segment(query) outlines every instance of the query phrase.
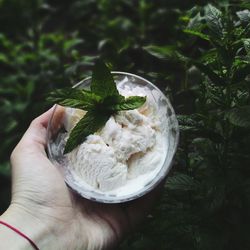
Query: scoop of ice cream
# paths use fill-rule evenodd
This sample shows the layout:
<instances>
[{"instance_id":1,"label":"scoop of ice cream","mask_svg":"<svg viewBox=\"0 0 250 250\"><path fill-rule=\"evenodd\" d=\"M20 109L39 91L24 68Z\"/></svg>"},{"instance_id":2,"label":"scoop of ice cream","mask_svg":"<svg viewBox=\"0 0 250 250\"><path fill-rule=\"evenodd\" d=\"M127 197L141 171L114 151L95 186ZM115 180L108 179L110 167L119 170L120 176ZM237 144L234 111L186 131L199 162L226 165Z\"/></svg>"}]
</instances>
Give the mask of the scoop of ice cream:
<instances>
[{"instance_id":1,"label":"scoop of ice cream","mask_svg":"<svg viewBox=\"0 0 250 250\"><path fill-rule=\"evenodd\" d=\"M102 130L100 134L106 143L112 147L118 160L124 163L134 154L139 152L143 152L145 153L147 149L152 147L155 143L155 130L151 127L148 118L138 112L138 110L130 110L128 111L122 111L117 115L110 118L106 125Z\"/></svg>"},{"instance_id":2,"label":"scoop of ice cream","mask_svg":"<svg viewBox=\"0 0 250 250\"><path fill-rule=\"evenodd\" d=\"M148 98L148 92L141 87L134 90L127 89L123 89L119 92L126 97L133 95L147 96L147 100L143 106L138 109L125 111L121 111L111 117L102 129L94 134L87 137L85 141L70 153L66 155L68 165L73 174L91 186L96 190L105 191L110 191L125 185L128 181L146 173L157 167L162 161L164 154L164 147L159 124L159 118L157 115L157 106L155 102L152 98ZM77 122L85 115L84 111L66 108L64 121L66 131L70 132Z\"/></svg>"},{"instance_id":3,"label":"scoop of ice cream","mask_svg":"<svg viewBox=\"0 0 250 250\"><path fill-rule=\"evenodd\" d=\"M133 154L129 159L127 163L128 165L128 171L127 178L129 179L133 179L137 177L155 169L161 163L162 159L162 155L164 155L165 146L163 142L160 134L156 134L155 143L153 147L148 148L146 152L141 152Z\"/></svg>"},{"instance_id":4,"label":"scoop of ice cream","mask_svg":"<svg viewBox=\"0 0 250 250\"><path fill-rule=\"evenodd\" d=\"M72 153L68 154L68 159L73 171L82 179L87 183L93 187L101 190L106 191L111 190L122 185L126 182L127 170L127 166L117 161L113 148L106 145L102 138L97 135L90 135L85 142L80 145L76 151L75 149Z\"/></svg>"}]
</instances>

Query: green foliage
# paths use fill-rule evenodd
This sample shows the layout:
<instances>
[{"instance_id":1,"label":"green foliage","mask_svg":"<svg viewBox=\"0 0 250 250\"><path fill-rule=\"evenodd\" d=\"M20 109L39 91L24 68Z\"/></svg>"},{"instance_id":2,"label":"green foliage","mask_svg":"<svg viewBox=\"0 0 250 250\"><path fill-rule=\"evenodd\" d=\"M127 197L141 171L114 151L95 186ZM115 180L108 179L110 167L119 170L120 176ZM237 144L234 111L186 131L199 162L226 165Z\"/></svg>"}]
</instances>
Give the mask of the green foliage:
<instances>
[{"instance_id":1,"label":"green foliage","mask_svg":"<svg viewBox=\"0 0 250 250\"><path fill-rule=\"evenodd\" d=\"M13 147L18 141L30 122L37 114L42 112L46 107L44 107L44 93L56 85L64 86L68 85L64 71L64 63L68 60L74 60L71 53L74 47L65 49L65 35L56 33L50 34L41 34L38 41L33 32L30 30L26 35L26 39L24 43L16 43L12 41L4 34L0 34L1 51L0 56L1 72L0 101L2 121L0 131L0 137L4 139L0 146L0 153L1 161L7 160ZM67 39L72 41L75 39L73 35Z\"/></svg>"},{"instance_id":2,"label":"green foliage","mask_svg":"<svg viewBox=\"0 0 250 250\"><path fill-rule=\"evenodd\" d=\"M62 89L57 89L53 91L48 94L47 101L51 103L56 103L61 105L64 106L81 109L88 111L94 109L95 105L96 104L101 101L102 98L94 93L83 89L69 88L64 88Z\"/></svg>"},{"instance_id":3,"label":"green foliage","mask_svg":"<svg viewBox=\"0 0 250 250\"><path fill-rule=\"evenodd\" d=\"M119 94L115 83L112 75L108 68L100 61L98 61L95 65L92 75L91 80L91 87L90 85L91 90L94 94L98 95L103 98L105 98L109 96L118 96Z\"/></svg>"},{"instance_id":4,"label":"green foliage","mask_svg":"<svg viewBox=\"0 0 250 250\"><path fill-rule=\"evenodd\" d=\"M210 4L204 7L196 7L184 14L181 19L189 22L183 30L190 42L188 51L184 43L178 47L177 53L181 54L187 70L183 79L182 90L176 94L176 98L182 98L188 94L189 100L194 102L191 110L183 108L184 98L178 107L184 113L178 116L182 137L178 153L178 165L167 180L161 202L156 209L152 218L147 220L149 226L141 229L141 234L136 237L140 243L138 249L155 249L154 242L161 242L156 249L209 249L231 249L250 249L250 242L248 236L245 232L249 230L250 197L247 186L250 181L250 154L249 147L250 141L249 84L250 66L249 55L249 25L248 18L249 10L239 10L237 5L225 4L219 9ZM165 60L164 48L170 47L163 45L160 50L151 45L149 49L154 49L152 54L160 60ZM121 249L134 248L134 239Z\"/></svg>"},{"instance_id":5,"label":"green foliage","mask_svg":"<svg viewBox=\"0 0 250 250\"><path fill-rule=\"evenodd\" d=\"M249 117L250 95L250 50L249 46L250 32L250 5L248 0L233 0L209 1L172 1L92 0L54 1L38 0L30 1L5 0L0 2L0 97L1 120L0 131L1 144L0 149L1 166L0 170L0 184L6 184L6 167L11 150L18 141L32 119L44 110L44 93L75 83L89 74L95 60L100 55L112 69L126 71L141 75L155 83L167 94L179 116L181 132L180 146L161 198L154 210L139 229L122 243L119 249L150 250L154 249L163 250L223 250L250 249L249 231L250 219L249 215L250 207L250 155L249 151L250 139ZM6 198L2 204L7 205Z\"/></svg>"},{"instance_id":6,"label":"green foliage","mask_svg":"<svg viewBox=\"0 0 250 250\"><path fill-rule=\"evenodd\" d=\"M246 128L250 128L250 107L249 105L247 106L242 106L229 111L228 114L228 116L229 122L235 126L240 127Z\"/></svg>"},{"instance_id":7,"label":"green foliage","mask_svg":"<svg viewBox=\"0 0 250 250\"><path fill-rule=\"evenodd\" d=\"M165 187L171 190L179 190L183 191L187 190L191 190L195 189L198 184L199 183L196 183L192 177L188 175L179 173L175 173L175 175L171 177L168 178L165 185L167 186Z\"/></svg>"},{"instance_id":8,"label":"green foliage","mask_svg":"<svg viewBox=\"0 0 250 250\"><path fill-rule=\"evenodd\" d=\"M153 56L159 59L162 59L169 60L173 59L176 55L175 49L177 49L173 46L168 46L170 45L164 46L148 45L149 46L144 46L143 49Z\"/></svg>"},{"instance_id":9,"label":"green foliage","mask_svg":"<svg viewBox=\"0 0 250 250\"><path fill-rule=\"evenodd\" d=\"M121 99L120 103L117 104L112 107L110 107L111 110L118 111L129 110L136 109L142 106L145 102L146 101L146 97L138 96L130 96L125 99L125 97L122 101Z\"/></svg>"},{"instance_id":10,"label":"green foliage","mask_svg":"<svg viewBox=\"0 0 250 250\"><path fill-rule=\"evenodd\" d=\"M200 32L196 30L188 29L184 29L183 31L188 34L199 37L199 38L209 41L209 36Z\"/></svg>"}]
</instances>

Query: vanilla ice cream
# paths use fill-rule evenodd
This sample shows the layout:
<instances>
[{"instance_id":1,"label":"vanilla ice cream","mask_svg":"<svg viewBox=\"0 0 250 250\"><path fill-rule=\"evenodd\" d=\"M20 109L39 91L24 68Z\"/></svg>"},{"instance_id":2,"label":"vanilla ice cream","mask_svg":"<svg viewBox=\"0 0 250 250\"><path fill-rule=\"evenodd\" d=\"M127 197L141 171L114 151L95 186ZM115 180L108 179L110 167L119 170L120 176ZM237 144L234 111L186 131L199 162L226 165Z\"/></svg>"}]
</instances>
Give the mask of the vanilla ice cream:
<instances>
[{"instance_id":1,"label":"vanilla ice cream","mask_svg":"<svg viewBox=\"0 0 250 250\"><path fill-rule=\"evenodd\" d=\"M139 176L144 175L158 168L162 163L165 157L164 151L166 150L166 145L164 145L164 138L160 118L157 113L157 106L155 102L149 95L145 87L137 87L132 90L124 87L121 82L118 86L119 93L127 97L133 95L148 96L144 105L138 109L119 112L110 118L102 129L93 135L89 135L83 143L66 155L66 160L67 164L70 169L73 176L92 187L92 188L101 192L109 192L124 186ZM84 116L86 112L78 109L66 108L64 120L65 128L68 134L78 121Z\"/></svg>"},{"instance_id":2,"label":"vanilla ice cream","mask_svg":"<svg viewBox=\"0 0 250 250\"><path fill-rule=\"evenodd\" d=\"M60 134L51 147L54 156L63 167L66 183L85 197L93 198L97 195L105 196L110 199L106 201L111 203L112 197L127 197L136 193L138 194L144 188L154 182L156 177L162 170L168 150L168 143L167 139L169 130L166 106L168 104L165 97L158 89L133 83L125 76L124 79L116 83L120 94L126 97L131 96L147 96L146 101L140 108L126 111L121 111L109 118L104 127L92 135L88 136L83 143L67 154L62 157L63 148L70 132L76 124L86 113L85 111L71 108L65 108L63 123L66 132ZM162 173L166 173L165 169Z\"/></svg>"}]
</instances>

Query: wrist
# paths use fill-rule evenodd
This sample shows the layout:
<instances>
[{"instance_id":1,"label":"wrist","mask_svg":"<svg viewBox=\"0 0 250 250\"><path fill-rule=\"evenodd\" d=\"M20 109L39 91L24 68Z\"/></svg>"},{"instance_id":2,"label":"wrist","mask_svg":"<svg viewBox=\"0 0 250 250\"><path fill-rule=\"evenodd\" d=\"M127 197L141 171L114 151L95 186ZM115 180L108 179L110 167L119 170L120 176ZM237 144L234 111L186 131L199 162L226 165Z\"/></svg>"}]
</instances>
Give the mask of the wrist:
<instances>
[{"instance_id":1,"label":"wrist","mask_svg":"<svg viewBox=\"0 0 250 250\"><path fill-rule=\"evenodd\" d=\"M38 209L37 214L33 214L29 211L27 211L23 208L16 205L11 205L4 214L0 215L0 220L5 222L17 229L27 236L36 244L39 249L84 249L82 247L84 244L79 248L80 244L76 245L74 240L74 233L73 226L76 227L76 225L71 225L67 224L62 221L57 221L53 216L47 215L45 219L44 215L39 214L39 210ZM3 241L7 241L8 249L24 249L26 250L33 249L32 245L26 239L19 235L15 232L8 228L3 225L0 225L1 232L0 234ZM4 232L2 236L1 233Z\"/></svg>"},{"instance_id":2,"label":"wrist","mask_svg":"<svg viewBox=\"0 0 250 250\"><path fill-rule=\"evenodd\" d=\"M6 222L6 220L4 216L0 216L1 223L0 224L0 235L1 249L11 249L16 250L14 249L27 250L32 250L34 249L30 242L19 234L20 230ZM15 230L18 230L18 232L17 231Z\"/></svg>"},{"instance_id":3,"label":"wrist","mask_svg":"<svg viewBox=\"0 0 250 250\"><path fill-rule=\"evenodd\" d=\"M16 206L11 205L1 216L0 219L14 228L18 230L32 240L39 249L44 245L44 240L49 240L48 235L45 224L40 222L38 218L25 211L24 209L19 208ZM3 226L1 229L10 237L8 241L9 246L7 247L10 249L34 249L28 240L27 240L16 232L7 227L2 225Z\"/></svg>"}]
</instances>

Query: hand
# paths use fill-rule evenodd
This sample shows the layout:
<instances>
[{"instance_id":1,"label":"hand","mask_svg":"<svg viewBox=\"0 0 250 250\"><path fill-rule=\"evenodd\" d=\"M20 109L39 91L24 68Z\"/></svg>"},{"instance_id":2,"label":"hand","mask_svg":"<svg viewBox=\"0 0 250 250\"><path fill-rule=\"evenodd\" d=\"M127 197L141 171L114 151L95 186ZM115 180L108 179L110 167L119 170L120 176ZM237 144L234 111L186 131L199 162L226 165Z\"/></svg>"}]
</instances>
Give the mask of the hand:
<instances>
[{"instance_id":1,"label":"hand","mask_svg":"<svg viewBox=\"0 0 250 250\"><path fill-rule=\"evenodd\" d=\"M104 204L93 202L78 196L67 187L61 174L55 166L48 159L45 151L46 143L46 129L48 125L48 121L52 114L53 110L51 109L40 116L33 121L21 140L16 147L11 155L12 173L12 199L10 207L1 217L4 221L18 228L32 238L41 249L105 249L117 245L126 232L133 229L136 224L145 217L154 201L157 197L156 190L145 196L137 200L122 204Z\"/></svg>"}]
</instances>

